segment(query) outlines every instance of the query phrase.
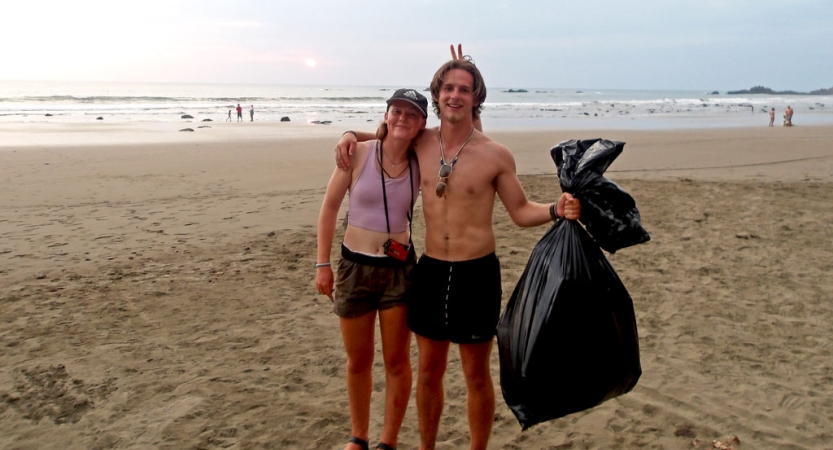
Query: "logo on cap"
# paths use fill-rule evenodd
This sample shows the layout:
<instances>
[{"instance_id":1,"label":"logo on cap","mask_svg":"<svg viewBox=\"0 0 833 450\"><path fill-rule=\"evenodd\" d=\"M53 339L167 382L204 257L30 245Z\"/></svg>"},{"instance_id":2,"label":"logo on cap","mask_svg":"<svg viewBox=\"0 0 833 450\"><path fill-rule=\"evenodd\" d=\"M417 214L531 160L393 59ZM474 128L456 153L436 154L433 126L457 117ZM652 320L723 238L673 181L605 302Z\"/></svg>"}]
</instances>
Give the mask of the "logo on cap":
<instances>
[{"instance_id":1,"label":"logo on cap","mask_svg":"<svg viewBox=\"0 0 833 450\"><path fill-rule=\"evenodd\" d=\"M411 99L416 101L418 99L418 95L415 91L411 90L409 90L405 92L404 91L403 95Z\"/></svg>"}]
</instances>

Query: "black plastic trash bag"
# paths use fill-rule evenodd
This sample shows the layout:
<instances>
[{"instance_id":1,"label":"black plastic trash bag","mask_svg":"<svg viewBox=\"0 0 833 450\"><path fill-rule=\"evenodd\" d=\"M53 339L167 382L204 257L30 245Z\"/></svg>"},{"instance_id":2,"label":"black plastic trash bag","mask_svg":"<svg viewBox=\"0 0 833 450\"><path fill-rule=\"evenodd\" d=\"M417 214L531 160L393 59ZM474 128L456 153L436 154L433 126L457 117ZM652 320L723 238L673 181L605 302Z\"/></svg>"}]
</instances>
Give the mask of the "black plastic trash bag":
<instances>
[{"instance_id":1,"label":"black plastic trash bag","mask_svg":"<svg viewBox=\"0 0 833 450\"><path fill-rule=\"evenodd\" d=\"M536 424L590 408L629 391L635 386L641 374L637 330L631 297L595 240L576 221L558 220L537 244L498 324L497 333L500 360L501 386L504 398L524 429ZM576 144L564 146L557 152L553 150L563 188L582 200L582 222L603 232L605 245L621 248L623 243L648 240L648 235L642 227L632 198L617 186L613 189L597 180L621 150L623 143L603 144L585 153L592 145L583 145L581 141L568 141ZM637 239L620 240L619 232L631 233L635 223L644 235ZM618 204L623 193L631 201L626 208ZM606 209L612 213L587 212ZM599 192L588 191L602 185ZM605 193L612 193L616 197L608 198ZM623 220L620 214L632 217Z\"/></svg>"},{"instance_id":2,"label":"black plastic trash bag","mask_svg":"<svg viewBox=\"0 0 833 450\"><path fill-rule=\"evenodd\" d=\"M612 254L619 249L646 242L651 238L642 226L640 215L632 197L614 182L604 177L603 173L623 150L625 143L600 139L591 140L572 140L561 142L550 150L551 156L557 167L561 189L572 194L582 202L582 221L598 245Z\"/></svg>"},{"instance_id":3,"label":"black plastic trash bag","mask_svg":"<svg viewBox=\"0 0 833 450\"><path fill-rule=\"evenodd\" d=\"M536 246L524 271L497 326L497 333L500 361L500 381L504 399L524 429L536 424L590 408L619 395L629 392L636 384L641 374L636 323L631 297L605 256L581 225L573 221L561 220L549 230Z\"/></svg>"}]
</instances>

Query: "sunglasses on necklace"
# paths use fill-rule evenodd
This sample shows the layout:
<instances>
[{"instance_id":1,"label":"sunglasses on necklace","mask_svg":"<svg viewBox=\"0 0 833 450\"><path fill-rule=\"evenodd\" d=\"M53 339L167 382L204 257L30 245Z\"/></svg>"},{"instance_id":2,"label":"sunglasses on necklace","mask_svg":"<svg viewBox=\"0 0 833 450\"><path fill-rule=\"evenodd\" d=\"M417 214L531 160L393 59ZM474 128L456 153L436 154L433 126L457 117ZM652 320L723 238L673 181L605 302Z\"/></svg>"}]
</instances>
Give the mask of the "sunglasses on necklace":
<instances>
[{"instance_id":1,"label":"sunglasses on necklace","mask_svg":"<svg viewBox=\"0 0 833 450\"><path fill-rule=\"evenodd\" d=\"M438 174L438 182L436 186L436 195L439 197L443 197L447 186L447 181L448 177L452 174L453 168L453 164L447 163L443 163L440 167Z\"/></svg>"}]
</instances>

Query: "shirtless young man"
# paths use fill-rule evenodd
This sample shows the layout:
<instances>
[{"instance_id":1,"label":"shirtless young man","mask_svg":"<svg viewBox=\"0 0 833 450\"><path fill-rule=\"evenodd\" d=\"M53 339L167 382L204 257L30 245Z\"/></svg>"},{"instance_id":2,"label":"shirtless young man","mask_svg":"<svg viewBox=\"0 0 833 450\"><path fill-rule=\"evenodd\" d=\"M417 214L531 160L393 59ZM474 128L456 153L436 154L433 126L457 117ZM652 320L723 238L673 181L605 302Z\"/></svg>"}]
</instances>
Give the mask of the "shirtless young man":
<instances>
[{"instance_id":1,"label":"shirtless young man","mask_svg":"<svg viewBox=\"0 0 833 450\"><path fill-rule=\"evenodd\" d=\"M545 224L557 216L577 221L581 213L581 205L569 194L565 193L552 205L528 201L517 175L514 158L508 149L475 129L475 122L486 96L486 89L480 72L472 62L461 58L447 62L436 73L430 87L433 107L442 122L438 128L426 129L416 144L416 153L422 177L421 184L426 235L424 252L415 271L409 303L409 326L417 336L419 356L417 386L417 403L421 450L434 449L444 402L444 377L451 342L458 344L467 390L467 411L472 449L486 449L494 418L495 394L489 364L502 295L499 262L495 254L496 245L492 219L495 196L499 197L513 221L519 226L528 227ZM348 131L339 142L337 156L340 168L349 166L348 149L354 146L356 138ZM373 139L372 133L358 133L361 140ZM436 183L428 174L439 173Z\"/></svg>"}]
</instances>

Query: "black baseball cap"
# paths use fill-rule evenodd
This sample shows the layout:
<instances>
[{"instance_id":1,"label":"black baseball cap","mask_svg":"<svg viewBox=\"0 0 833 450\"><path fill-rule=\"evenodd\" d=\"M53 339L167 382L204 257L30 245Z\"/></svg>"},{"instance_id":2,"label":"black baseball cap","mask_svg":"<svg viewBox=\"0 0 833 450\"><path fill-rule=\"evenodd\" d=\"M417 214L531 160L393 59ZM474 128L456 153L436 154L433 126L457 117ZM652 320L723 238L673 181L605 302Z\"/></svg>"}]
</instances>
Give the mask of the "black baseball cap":
<instances>
[{"instance_id":1,"label":"black baseball cap","mask_svg":"<svg viewBox=\"0 0 833 450\"><path fill-rule=\"evenodd\" d=\"M427 107L428 103L427 98L413 89L402 88L395 91L395 92L386 102L389 107L392 102L399 100L408 102L414 105L420 110L424 117L428 117Z\"/></svg>"}]
</instances>

